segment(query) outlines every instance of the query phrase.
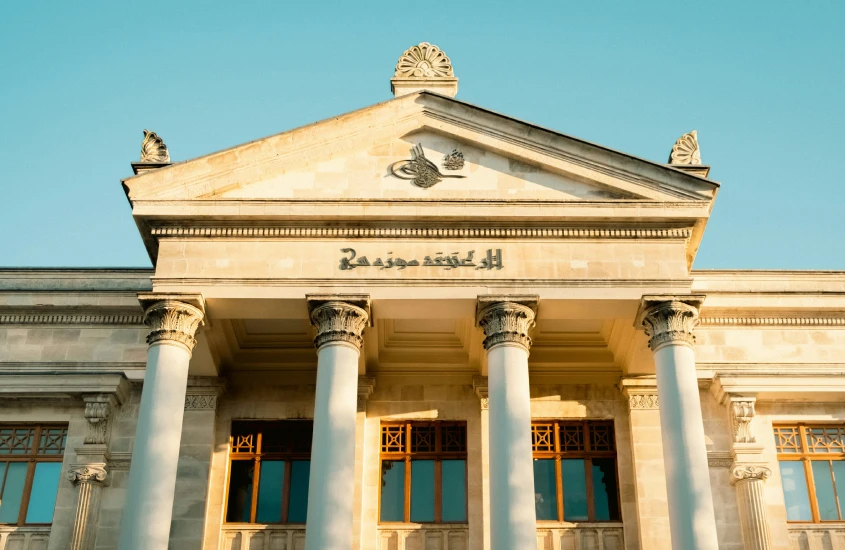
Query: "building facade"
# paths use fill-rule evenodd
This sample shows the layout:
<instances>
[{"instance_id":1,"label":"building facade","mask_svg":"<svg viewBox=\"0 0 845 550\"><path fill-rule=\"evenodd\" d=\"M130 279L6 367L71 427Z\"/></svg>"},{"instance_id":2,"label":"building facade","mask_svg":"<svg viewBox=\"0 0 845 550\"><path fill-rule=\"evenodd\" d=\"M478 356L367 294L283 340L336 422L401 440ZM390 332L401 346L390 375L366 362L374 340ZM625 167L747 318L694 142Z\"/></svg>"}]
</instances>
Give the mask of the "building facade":
<instances>
[{"instance_id":1,"label":"building facade","mask_svg":"<svg viewBox=\"0 0 845 550\"><path fill-rule=\"evenodd\" d=\"M691 268L719 187L701 161L695 131L678 139L667 163L643 160L455 100L458 84L448 56L424 42L402 54L390 86L396 98L367 108L189 161L172 163L161 137L146 131L135 175L122 181L153 269L0 269L0 550L523 550L763 550L845 549L845 272L702 271Z\"/></svg>"}]
</instances>

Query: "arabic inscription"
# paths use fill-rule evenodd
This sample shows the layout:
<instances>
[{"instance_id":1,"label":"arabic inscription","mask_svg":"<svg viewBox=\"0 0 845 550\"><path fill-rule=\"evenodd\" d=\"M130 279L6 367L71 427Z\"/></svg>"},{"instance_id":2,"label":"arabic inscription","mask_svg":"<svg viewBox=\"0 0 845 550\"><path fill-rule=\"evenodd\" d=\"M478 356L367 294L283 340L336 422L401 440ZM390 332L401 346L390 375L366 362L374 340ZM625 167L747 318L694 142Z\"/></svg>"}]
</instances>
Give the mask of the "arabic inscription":
<instances>
[{"instance_id":1,"label":"arabic inscription","mask_svg":"<svg viewBox=\"0 0 845 550\"><path fill-rule=\"evenodd\" d=\"M393 252L387 252L388 256L383 260L380 256L371 262L366 256L358 256L356 250L351 248L342 248L341 253L349 255L340 259L339 270L349 270L367 267L376 267L380 269L392 269L403 270L410 267L440 267L447 271L460 268L469 268L477 270L484 269L490 270L503 268L501 249L487 249L485 255L475 261L475 250L469 250L465 257L461 258L462 254L458 252L453 252L446 254L437 251L433 257L429 255L425 256L421 263L417 258L409 260L399 257L393 257Z\"/></svg>"}]
</instances>

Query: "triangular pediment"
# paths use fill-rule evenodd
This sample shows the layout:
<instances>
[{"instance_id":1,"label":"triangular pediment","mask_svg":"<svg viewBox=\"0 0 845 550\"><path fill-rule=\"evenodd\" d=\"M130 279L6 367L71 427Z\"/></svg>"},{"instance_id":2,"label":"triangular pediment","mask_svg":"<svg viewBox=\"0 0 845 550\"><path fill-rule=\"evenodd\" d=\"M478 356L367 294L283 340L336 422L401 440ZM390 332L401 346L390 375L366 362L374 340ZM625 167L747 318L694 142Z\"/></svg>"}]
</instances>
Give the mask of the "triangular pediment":
<instances>
[{"instance_id":1,"label":"triangular pediment","mask_svg":"<svg viewBox=\"0 0 845 550\"><path fill-rule=\"evenodd\" d=\"M712 201L718 185L666 166L636 158L506 117L453 99L425 92L405 96L345 115L133 177L124 181L131 201L181 201L295 200L374 199L545 201L643 201L647 202ZM414 178L414 160L421 154L434 171L433 178ZM447 165L448 155L456 149L463 157L463 166Z\"/></svg>"}]
</instances>

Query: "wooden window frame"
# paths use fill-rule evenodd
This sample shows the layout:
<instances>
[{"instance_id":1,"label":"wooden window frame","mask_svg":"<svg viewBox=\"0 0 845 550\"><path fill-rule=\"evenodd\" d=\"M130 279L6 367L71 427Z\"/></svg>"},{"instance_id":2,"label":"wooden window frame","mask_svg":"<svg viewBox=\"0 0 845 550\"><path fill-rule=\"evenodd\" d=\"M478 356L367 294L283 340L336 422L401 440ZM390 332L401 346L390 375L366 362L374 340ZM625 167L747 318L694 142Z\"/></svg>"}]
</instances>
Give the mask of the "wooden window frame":
<instances>
[{"instance_id":1,"label":"wooden window frame","mask_svg":"<svg viewBox=\"0 0 845 550\"><path fill-rule=\"evenodd\" d=\"M291 473L293 461L311 460L311 444L307 452L290 449L284 451L270 452L265 452L262 447L266 428L275 425L280 428L289 423L311 423L313 432L313 420L307 419L286 419L282 420L233 420L229 438L229 465L226 481L226 490L224 498L225 507L223 519L225 525L305 525L305 523L288 523ZM258 492L260 480L261 462L265 460L284 460L284 472L283 477L281 522L257 523ZM233 462L253 461L255 467L252 483L252 500L250 504L250 522L228 522L230 482ZM241 452L233 450L234 446L235 428L237 424L254 425L256 429L254 433L256 439L253 452ZM293 437L288 444L293 444Z\"/></svg>"},{"instance_id":2,"label":"wooden window frame","mask_svg":"<svg viewBox=\"0 0 845 550\"><path fill-rule=\"evenodd\" d=\"M588 520L578 520L593 523L617 523L621 521L621 501L618 469L619 465L615 437L616 433L614 422L610 420L573 420L551 419L532 419L532 459L551 459L555 461L555 485L558 515L557 520L536 520L540 522L554 522L563 523L568 521L564 519L564 498L561 459L584 459L587 496ZM617 513L620 515L620 519L600 520L595 519L595 506L592 467L593 458L610 458L614 460L614 472L616 484ZM561 428L567 426L581 426L583 445L583 450L570 450L562 449L560 434ZM553 425L553 442L554 450L548 451L534 451L534 426ZM612 432L610 440L614 449L605 451L592 450L591 429L597 426L608 426Z\"/></svg>"},{"instance_id":3,"label":"wooden window frame","mask_svg":"<svg viewBox=\"0 0 845 550\"><path fill-rule=\"evenodd\" d=\"M840 524L845 523L845 510L840 509L836 480L832 479L834 494L838 511L841 519L831 520L821 520L819 511L812 468L812 462L822 462L845 461L845 452L833 453L812 452L808 449L807 440L807 431L816 428L845 428L845 424L830 422L800 422L796 423L773 423L778 463L787 461L802 462L808 490L812 520L787 520L788 523ZM778 429L791 429L798 428L798 452L792 453L784 453L780 451L778 441ZM845 483L841 488L845 491Z\"/></svg>"},{"instance_id":4,"label":"wooden window frame","mask_svg":"<svg viewBox=\"0 0 845 550\"><path fill-rule=\"evenodd\" d=\"M26 453L18 454L0 454L0 463L24 462L28 464L17 522L13 523L0 523L0 526L49 526L53 523L26 523L26 516L31 498L32 485L34 480L36 465L42 463L63 462L67 442L68 424L54 423L17 423L15 424L0 424L0 429L11 429L16 430L20 429L33 430L32 442ZM63 430L64 443L60 454L39 454L40 443L42 431L46 429L59 429ZM4 470L3 475L0 479L0 496L4 492L9 469L8 465Z\"/></svg>"},{"instance_id":5,"label":"wooden window frame","mask_svg":"<svg viewBox=\"0 0 845 550\"><path fill-rule=\"evenodd\" d=\"M379 432L380 442L379 469L381 473L384 461L398 462L403 461L405 465L403 521L381 521L381 498L382 492L380 486L378 497L378 524L395 524L412 523L410 518L411 508L411 485L412 475L411 464L413 460L434 460L434 504L435 508L434 521L430 522L413 522L427 525L436 524L443 524L442 517L442 460L464 460L465 465L464 508L466 520L444 522L448 524L468 524L468 486L467 441L464 440L464 451L442 451L442 427L457 426L464 428L464 432L468 440L467 421L403 421L381 422ZM435 426L435 450L431 452L412 451L413 433L414 428ZM403 427L405 437L402 451L385 452L382 447L383 427Z\"/></svg>"}]
</instances>

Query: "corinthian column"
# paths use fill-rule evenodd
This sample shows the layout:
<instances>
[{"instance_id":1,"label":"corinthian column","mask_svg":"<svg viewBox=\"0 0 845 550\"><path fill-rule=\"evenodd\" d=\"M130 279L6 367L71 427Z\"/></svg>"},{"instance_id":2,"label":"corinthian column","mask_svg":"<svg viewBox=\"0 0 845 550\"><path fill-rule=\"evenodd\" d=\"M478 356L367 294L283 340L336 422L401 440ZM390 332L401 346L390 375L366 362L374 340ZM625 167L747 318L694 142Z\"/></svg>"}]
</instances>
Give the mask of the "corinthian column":
<instances>
[{"instance_id":1,"label":"corinthian column","mask_svg":"<svg viewBox=\"0 0 845 550\"><path fill-rule=\"evenodd\" d=\"M369 296L315 296L307 296L311 322L316 328L315 342L318 359L306 532L305 550L350 550L353 540L353 508L354 504L356 419L358 391L358 360L363 341L362 334L369 318Z\"/></svg>"},{"instance_id":2,"label":"corinthian column","mask_svg":"<svg viewBox=\"0 0 845 550\"><path fill-rule=\"evenodd\" d=\"M658 394L660 419L667 484L671 540L673 550L718 550L718 544L696 370L693 331L698 323L698 309L703 301L704 296L643 296L637 322L650 338L649 345L654 354Z\"/></svg>"},{"instance_id":3,"label":"corinthian column","mask_svg":"<svg viewBox=\"0 0 845 550\"><path fill-rule=\"evenodd\" d=\"M507 550L536 548L537 542L534 481L533 472L528 356L531 342L527 332L534 326L538 298L534 296L485 296L478 299L477 322L486 335L483 344L487 353L488 375L490 464L490 506L491 550Z\"/></svg>"},{"instance_id":4,"label":"corinthian column","mask_svg":"<svg viewBox=\"0 0 845 550\"><path fill-rule=\"evenodd\" d=\"M108 479L108 472L105 464L89 464L75 467L68 472L68 478L78 489L78 498L74 525L69 546L70 550L87 550L94 547L94 538L101 492Z\"/></svg>"},{"instance_id":5,"label":"corinthian column","mask_svg":"<svg viewBox=\"0 0 845 550\"><path fill-rule=\"evenodd\" d=\"M145 310L146 322L150 329L147 339L149 345L147 363L135 437L127 491L118 546L119 550L167 550L173 508L189 363L196 341L194 336L204 316L204 302L200 295L173 295L147 294L138 297Z\"/></svg>"},{"instance_id":6,"label":"corinthian column","mask_svg":"<svg viewBox=\"0 0 845 550\"><path fill-rule=\"evenodd\" d=\"M731 471L731 481L736 487L740 522L742 529L744 550L768 550L772 547L771 537L764 499L764 482L771 474L771 470L765 467L755 466L734 466Z\"/></svg>"}]
</instances>

